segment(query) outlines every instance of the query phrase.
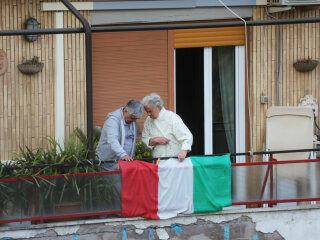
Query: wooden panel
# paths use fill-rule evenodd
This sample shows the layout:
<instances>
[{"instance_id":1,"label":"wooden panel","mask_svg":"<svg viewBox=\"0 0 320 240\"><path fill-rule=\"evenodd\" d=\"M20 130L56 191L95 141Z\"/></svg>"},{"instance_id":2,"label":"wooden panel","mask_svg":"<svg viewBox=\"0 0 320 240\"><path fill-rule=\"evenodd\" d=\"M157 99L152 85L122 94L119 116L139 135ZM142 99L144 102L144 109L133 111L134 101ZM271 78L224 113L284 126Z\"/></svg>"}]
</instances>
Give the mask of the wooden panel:
<instances>
[{"instance_id":1,"label":"wooden panel","mask_svg":"<svg viewBox=\"0 0 320 240\"><path fill-rule=\"evenodd\" d=\"M174 47L177 48L205 47L212 46L217 46L240 45L244 45L245 41L245 36L244 27L229 27L227 28L210 28L194 29L190 29L174 30Z\"/></svg>"},{"instance_id":2,"label":"wooden panel","mask_svg":"<svg viewBox=\"0 0 320 240\"><path fill-rule=\"evenodd\" d=\"M166 107L168 107L168 48L168 36L167 31L142 31L138 32L102 33L93 33L93 100L94 126L98 125L102 126L108 113L116 109L125 105L129 100L134 99L141 100L143 97L152 92L157 92L163 99ZM144 119L139 121L141 129Z\"/></svg>"}]
</instances>

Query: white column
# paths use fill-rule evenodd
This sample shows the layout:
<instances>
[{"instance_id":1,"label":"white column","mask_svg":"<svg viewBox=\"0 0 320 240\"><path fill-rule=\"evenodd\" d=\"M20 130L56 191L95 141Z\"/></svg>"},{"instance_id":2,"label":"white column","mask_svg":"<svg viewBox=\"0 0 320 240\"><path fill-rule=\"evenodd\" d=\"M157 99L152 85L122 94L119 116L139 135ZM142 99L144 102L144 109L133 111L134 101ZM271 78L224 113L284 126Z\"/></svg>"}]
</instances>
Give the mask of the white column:
<instances>
[{"instance_id":1,"label":"white column","mask_svg":"<svg viewBox=\"0 0 320 240\"><path fill-rule=\"evenodd\" d=\"M212 154L213 150L212 121L212 49L211 47L208 47L204 48L204 134L205 142L204 140L205 146L205 154Z\"/></svg>"},{"instance_id":2,"label":"white column","mask_svg":"<svg viewBox=\"0 0 320 240\"><path fill-rule=\"evenodd\" d=\"M56 37L55 54L56 54L55 61L55 138L58 143L64 148L65 136L65 100L64 77L64 43L63 34L56 34L55 37ZM63 12L55 12L55 18L56 28L63 28Z\"/></svg>"}]
</instances>

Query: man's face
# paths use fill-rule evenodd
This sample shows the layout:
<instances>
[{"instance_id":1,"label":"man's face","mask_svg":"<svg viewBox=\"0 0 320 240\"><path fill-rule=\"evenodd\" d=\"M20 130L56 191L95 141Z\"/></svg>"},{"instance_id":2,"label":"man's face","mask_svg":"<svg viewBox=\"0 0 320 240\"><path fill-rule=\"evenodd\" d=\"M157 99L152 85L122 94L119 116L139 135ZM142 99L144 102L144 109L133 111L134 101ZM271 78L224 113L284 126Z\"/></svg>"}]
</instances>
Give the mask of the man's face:
<instances>
[{"instance_id":1,"label":"man's face","mask_svg":"<svg viewBox=\"0 0 320 240\"><path fill-rule=\"evenodd\" d=\"M128 110L124 110L123 113L125 121L125 122L129 124L136 121L138 118L136 116L132 115L131 115L126 111Z\"/></svg>"},{"instance_id":2,"label":"man's face","mask_svg":"<svg viewBox=\"0 0 320 240\"><path fill-rule=\"evenodd\" d=\"M144 107L144 108L147 114L150 118L155 119L158 117L160 110L160 108L159 107L153 108L151 104L149 104Z\"/></svg>"}]
</instances>

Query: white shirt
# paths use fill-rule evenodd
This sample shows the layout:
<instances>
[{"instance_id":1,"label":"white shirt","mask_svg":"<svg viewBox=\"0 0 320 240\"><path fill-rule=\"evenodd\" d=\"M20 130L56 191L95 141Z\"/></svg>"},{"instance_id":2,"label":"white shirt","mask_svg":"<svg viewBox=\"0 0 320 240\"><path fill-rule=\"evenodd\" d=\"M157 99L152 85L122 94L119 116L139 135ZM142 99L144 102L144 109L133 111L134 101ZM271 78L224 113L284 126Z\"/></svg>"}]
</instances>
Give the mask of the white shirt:
<instances>
[{"instance_id":1,"label":"white shirt","mask_svg":"<svg viewBox=\"0 0 320 240\"><path fill-rule=\"evenodd\" d=\"M193 137L190 131L179 116L173 112L167 110L163 107L159 113L158 117L155 119L148 117L145 122L142 134L142 140L149 148L153 148L153 157L176 157L181 150L186 150L190 151L193 141ZM155 137L165 137L170 139L169 144L164 145L149 146L149 140Z\"/></svg>"}]
</instances>

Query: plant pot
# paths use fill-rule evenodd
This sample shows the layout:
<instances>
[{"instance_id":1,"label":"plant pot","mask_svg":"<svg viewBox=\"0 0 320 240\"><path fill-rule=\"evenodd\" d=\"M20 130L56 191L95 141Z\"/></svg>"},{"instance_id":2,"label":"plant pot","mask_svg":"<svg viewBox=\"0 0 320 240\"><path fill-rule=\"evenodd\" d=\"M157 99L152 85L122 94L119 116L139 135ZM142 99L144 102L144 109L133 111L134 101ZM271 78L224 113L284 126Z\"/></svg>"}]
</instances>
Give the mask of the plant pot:
<instances>
[{"instance_id":1,"label":"plant pot","mask_svg":"<svg viewBox=\"0 0 320 240\"><path fill-rule=\"evenodd\" d=\"M308 59L306 60L300 60L296 62L293 64L296 70L300 72L307 72L312 70L318 66L319 62L318 60L312 60Z\"/></svg>"},{"instance_id":2,"label":"plant pot","mask_svg":"<svg viewBox=\"0 0 320 240\"><path fill-rule=\"evenodd\" d=\"M59 216L60 215L69 215L81 213L82 206L82 202L63 202L59 204L56 204L55 207L55 215ZM47 223L55 222L66 221L81 220L81 217L64 217L62 218L60 218L47 220L43 221Z\"/></svg>"},{"instance_id":3,"label":"plant pot","mask_svg":"<svg viewBox=\"0 0 320 240\"><path fill-rule=\"evenodd\" d=\"M55 205L55 209L57 214L59 215L63 214L67 214L80 213L82 205L82 202L63 202L59 204L57 204Z\"/></svg>"},{"instance_id":4,"label":"plant pot","mask_svg":"<svg viewBox=\"0 0 320 240\"><path fill-rule=\"evenodd\" d=\"M64 203L56 204L55 209L57 215L68 215L81 213L82 206L82 202L62 202ZM63 217L65 218L60 218L55 221L66 221L79 220L82 218L78 217Z\"/></svg>"},{"instance_id":5,"label":"plant pot","mask_svg":"<svg viewBox=\"0 0 320 240\"><path fill-rule=\"evenodd\" d=\"M28 61L24 63L18 65L18 70L19 68L20 72L27 74L32 74L37 73L41 71L42 71L44 64L40 62L34 63L30 61Z\"/></svg>"}]
</instances>

